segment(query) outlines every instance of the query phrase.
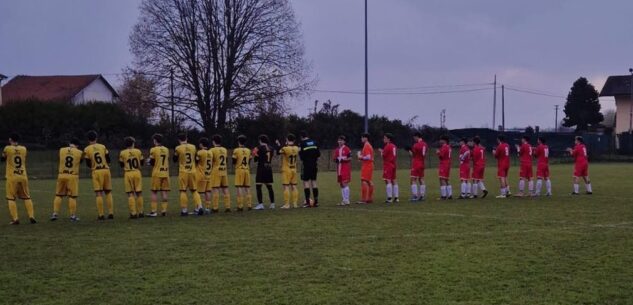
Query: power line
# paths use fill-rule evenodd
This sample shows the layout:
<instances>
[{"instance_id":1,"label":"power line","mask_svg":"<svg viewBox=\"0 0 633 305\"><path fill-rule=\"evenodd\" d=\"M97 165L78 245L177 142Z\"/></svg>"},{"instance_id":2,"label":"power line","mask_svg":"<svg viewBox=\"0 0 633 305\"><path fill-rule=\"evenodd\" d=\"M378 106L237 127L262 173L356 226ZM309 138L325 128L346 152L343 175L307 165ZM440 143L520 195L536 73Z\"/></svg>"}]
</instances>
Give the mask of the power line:
<instances>
[{"instance_id":1,"label":"power line","mask_svg":"<svg viewBox=\"0 0 633 305\"><path fill-rule=\"evenodd\" d=\"M369 92L369 94L374 95L433 95L440 94L463 93L491 90L493 88L476 88L474 89L450 90L436 91L414 92ZM309 90L315 92L328 93L349 94L358 95L362 95L366 93L362 92L355 91L337 90L332 90L314 89Z\"/></svg>"},{"instance_id":2,"label":"power line","mask_svg":"<svg viewBox=\"0 0 633 305\"><path fill-rule=\"evenodd\" d=\"M526 89L520 89L515 87L505 86L505 89L512 91L529 94L542 96L560 99L563 98L567 98L564 96L547 93L532 90Z\"/></svg>"}]
</instances>

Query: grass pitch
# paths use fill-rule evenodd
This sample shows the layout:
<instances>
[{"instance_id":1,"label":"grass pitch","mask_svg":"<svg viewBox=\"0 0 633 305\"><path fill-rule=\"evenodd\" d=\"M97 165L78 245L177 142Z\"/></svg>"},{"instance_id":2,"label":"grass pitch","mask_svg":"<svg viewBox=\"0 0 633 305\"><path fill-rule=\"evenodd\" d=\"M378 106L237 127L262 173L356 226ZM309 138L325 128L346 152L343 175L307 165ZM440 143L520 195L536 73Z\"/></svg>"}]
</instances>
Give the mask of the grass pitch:
<instances>
[{"instance_id":1,"label":"grass pitch","mask_svg":"<svg viewBox=\"0 0 633 305\"><path fill-rule=\"evenodd\" d=\"M569 196L571 165L552 166L554 197L537 199L513 198L439 202L435 169L427 171L429 197L425 203L413 204L406 202L409 192L406 170L399 172L402 203L392 206L379 203L367 206L336 207L340 194L333 172L319 175L322 207L317 209L271 210L182 218L177 215L176 192L172 193L168 218L128 220L122 180L115 180L115 220L98 223L88 178L82 180L78 223L67 222L65 201L61 220L49 223L54 187L54 180L31 180L31 190L40 224L28 225L22 203L18 203L22 225L8 227L8 210L0 210L0 240L2 244L0 270L0 303L6 304L633 304L633 213L630 187L632 164L591 164L595 195ZM487 169L487 186L493 196L498 193L493 170ZM384 185L377 183L377 200L384 199ZM355 173L352 198L357 200L359 187ZM512 191L516 192L516 169L511 170ZM279 205L282 189L275 185ZM149 204L149 195L145 193L146 208ZM460 189L454 179L454 190Z\"/></svg>"}]
</instances>

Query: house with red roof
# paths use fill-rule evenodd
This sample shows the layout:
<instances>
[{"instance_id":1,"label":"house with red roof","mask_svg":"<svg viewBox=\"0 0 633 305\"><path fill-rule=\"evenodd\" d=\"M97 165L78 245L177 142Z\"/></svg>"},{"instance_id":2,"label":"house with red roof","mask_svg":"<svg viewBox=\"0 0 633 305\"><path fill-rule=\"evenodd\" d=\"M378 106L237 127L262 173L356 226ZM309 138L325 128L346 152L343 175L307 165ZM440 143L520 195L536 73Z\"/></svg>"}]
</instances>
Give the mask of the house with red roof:
<instances>
[{"instance_id":1,"label":"house with red roof","mask_svg":"<svg viewBox=\"0 0 633 305\"><path fill-rule=\"evenodd\" d=\"M52 76L36 76L18 75L10 80L1 88L0 101L0 105L28 100L67 102L74 104L81 104L91 102L115 102L118 96L116 91L102 75L74 75Z\"/></svg>"}]
</instances>

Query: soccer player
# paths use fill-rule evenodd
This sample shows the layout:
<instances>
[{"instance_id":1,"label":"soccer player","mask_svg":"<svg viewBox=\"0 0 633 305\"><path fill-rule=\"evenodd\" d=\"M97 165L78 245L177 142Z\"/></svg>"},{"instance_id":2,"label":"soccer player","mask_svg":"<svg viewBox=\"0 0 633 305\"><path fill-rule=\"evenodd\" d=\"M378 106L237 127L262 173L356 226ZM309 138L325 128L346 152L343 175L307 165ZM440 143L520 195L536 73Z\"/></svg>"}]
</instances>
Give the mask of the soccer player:
<instances>
[{"instance_id":1,"label":"soccer player","mask_svg":"<svg viewBox=\"0 0 633 305\"><path fill-rule=\"evenodd\" d=\"M235 168L235 186L237 190L237 204L238 206L237 211L239 212L243 211L244 203L246 203L247 209L249 212L252 208L252 198L250 190L251 183L250 174L250 168L251 150L245 147L247 140L246 136L242 135L237 137L238 148L234 149L232 157Z\"/></svg>"},{"instance_id":2,"label":"soccer player","mask_svg":"<svg viewBox=\"0 0 633 305\"><path fill-rule=\"evenodd\" d=\"M451 161L451 148L449 144L449 137L446 135L442 135L439 142L441 147L435 151L439 159L438 174L440 185L440 193L441 195L440 200L448 200L452 199L452 187L449 182L450 175Z\"/></svg>"},{"instance_id":3,"label":"soccer player","mask_svg":"<svg viewBox=\"0 0 633 305\"><path fill-rule=\"evenodd\" d=\"M467 199L472 197L471 188L472 190L471 177L471 170L470 165L472 156L470 147L468 146L469 140L465 138L461 138L459 142L460 146L459 157L460 165L459 163L460 177L460 183L461 181L460 190L461 190L460 195L457 199Z\"/></svg>"},{"instance_id":4,"label":"soccer player","mask_svg":"<svg viewBox=\"0 0 633 305\"><path fill-rule=\"evenodd\" d=\"M533 166L532 162L533 154L533 149L529 142L531 138L528 136L523 136L521 140L521 145L516 145L517 152L519 157L520 163L519 181L518 188L519 188L518 195L520 197L526 196L525 191L525 186L526 180L528 183L528 189L529 195L533 195L534 188L533 181Z\"/></svg>"},{"instance_id":5,"label":"soccer player","mask_svg":"<svg viewBox=\"0 0 633 305\"><path fill-rule=\"evenodd\" d=\"M53 213L51 217L51 221L57 220L61 206L63 197L68 197L68 206L71 222L79 221L76 215L79 180L78 182L79 168L82 159L83 152L78 149L79 141L77 138L72 138L68 146L64 147L59 150L59 159L58 176L56 186L56 195L53 202Z\"/></svg>"},{"instance_id":6,"label":"soccer player","mask_svg":"<svg viewBox=\"0 0 633 305\"><path fill-rule=\"evenodd\" d=\"M341 190L342 200L339 206L345 206L350 204L350 195L349 184L351 180L351 152L350 148L346 144L346 137L343 135L339 135L337 143L339 148L335 149L333 158L337 165L337 182L339 183Z\"/></svg>"},{"instance_id":7,"label":"soccer player","mask_svg":"<svg viewBox=\"0 0 633 305\"><path fill-rule=\"evenodd\" d=\"M222 137L219 135L213 135L212 140L213 148L210 150L213 158L212 165L213 165L211 173L211 184L213 191L213 212L215 213L219 212L220 191L223 195L223 201L225 209L225 212L231 212L231 206L230 195L228 187L228 176L227 172L228 154L227 149L222 146Z\"/></svg>"},{"instance_id":8,"label":"soccer player","mask_svg":"<svg viewBox=\"0 0 633 305\"><path fill-rule=\"evenodd\" d=\"M35 224L33 203L30 197L29 191L28 180L26 169L26 162L27 150L24 146L19 145L20 137L17 133L12 133L9 138L9 145L4 148L1 158L2 162L6 162L6 170L5 174L6 182L6 196L11 217L11 225L19 225L18 211L15 199L19 198L23 200L31 224Z\"/></svg>"},{"instance_id":9,"label":"soccer player","mask_svg":"<svg viewBox=\"0 0 633 305\"><path fill-rule=\"evenodd\" d=\"M254 161L257 162L256 183L256 191L258 203L254 210L264 210L263 198L262 185L266 185L268 192L270 203L269 208L274 209L275 207L275 202L274 191L272 186L273 178L271 162L274 155L274 150L269 145L269 139L267 135L259 135L259 146L253 149L253 153Z\"/></svg>"},{"instance_id":10,"label":"soccer player","mask_svg":"<svg viewBox=\"0 0 633 305\"><path fill-rule=\"evenodd\" d=\"M135 148L135 139L132 137L125 137L124 142L126 148L120 152L119 159L119 163L124 172L124 177L125 191L128 196L128 205L130 213L130 219L135 219L144 217L144 209L142 193L142 177L140 169L143 158L142 153L139 149Z\"/></svg>"},{"instance_id":11,"label":"soccer player","mask_svg":"<svg viewBox=\"0 0 633 305\"><path fill-rule=\"evenodd\" d=\"M505 198L510 196L509 186L507 181L508 173L510 165L510 158L509 145L507 144L503 135L499 135L497 138L498 146L493 150L493 154L497 161L497 176L499 180L500 184L500 194L495 198Z\"/></svg>"},{"instance_id":12,"label":"soccer player","mask_svg":"<svg viewBox=\"0 0 633 305\"><path fill-rule=\"evenodd\" d=\"M573 181L573 190L572 195L579 195L579 178L582 178L584 180L586 189L586 194L591 195L592 193L592 189L588 171L589 164L588 163L588 156L586 147L584 143L584 139L580 136L575 137L575 148L567 148L568 151L575 160L574 174Z\"/></svg>"},{"instance_id":13,"label":"soccer player","mask_svg":"<svg viewBox=\"0 0 633 305\"><path fill-rule=\"evenodd\" d=\"M161 134L155 134L152 136L154 147L150 148L149 159L149 165L152 166L151 185L151 213L147 215L150 217L157 217L158 207L158 198L160 192L161 198L161 215L166 216L168 205L168 195L170 191L169 164L169 149L162 145L163 137Z\"/></svg>"},{"instance_id":14,"label":"soccer player","mask_svg":"<svg viewBox=\"0 0 633 305\"><path fill-rule=\"evenodd\" d=\"M189 144L187 135L183 133L178 135L179 144L175 149L173 160L174 162L179 164L179 188L180 196L179 198L181 210L181 216L188 216L188 210L189 200L187 194L187 189L191 192L194 205L198 209L202 206L201 198L196 189L197 185L195 174L194 164L196 155L196 148L193 144Z\"/></svg>"},{"instance_id":15,"label":"soccer player","mask_svg":"<svg viewBox=\"0 0 633 305\"><path fill-rule=\"evenodd\" d=\"M358 152L357 156L359 161L361 161L361 199L357 204L368 204L373 202L373 197L374 185L372 181L373 176L374 154L373 148L369 141L369 133L362 133L361 139L363 146L362 150Z\"/></svg>"},{"instance_id":16,"label":"soccer player","mask_svg":"<svg viewBox=\"0 0 633 305\"><path fill-rule=\"evenodd\" d=\"M424 141L420 132L415 132L413 137L414 143L410 151L411 159L412 157L411 174L411 194L412 192L411 201L413 202L425 200L426 188L424 179L425 169L425 160L428 149L426 142Z\"/></svg>"},{"instance_id":17,"label":"soccer player","mask_svg":"<svg viewBox=\"0 0 633 305\"><path fill-rule=\"evenodd\" d=\"M198 207L195 214L202 215L206 212L209 213L211 210L211 200L212 184L211 180L212 170L212 162L213 156L210 150L210 143L208 138L204 137L199 139L198 148L196 155L196 173L197 191L202 200L203 197L204 199L205 208Z\"/></svg>"},{"instance_id":18,"label":"soccer player","mask_svg":"<svg viewBox=\"0 0 633 305\"><path fill-rule=\"evenodd\" d=\"M472 153L473 169L472 176L473 180L472 191L473 198L477 198L478 194L478 189L481 189L482 193L482 197L480 198L484 198L489 194L484 184L485 158L485 148L481 144L481 139L477 136L472 139L473 145Z\"/></svg>"},{"instance_id":19,"label":"soccer player","mask_svg":"<svg viewBox=\"0 0 633 305\"><path fill-rule=\"evenodd\" d=\"M318 207L319 190L318 187L317 182L318 160L321 154L319 149L315 141L309 138L306 131L302 131L300 134L301 138L299 156L302 162L301 178L303 182L305 200L304 207ZM313 203L310 199L310 189L314 199Z\"/></svg>"},{"instance_id":20,"label":"soccer player","mask_svg":"<svg viewBox=\"0 0 633 305\"><path fill-rule=\"evenodd\" d=\"M541 191L543 183L543 180L545 180L546 190L546 196L551 196L552 189L549 171L549 149L545 138L539 137L537 141L538 145L536 148L534 156L537 160L537 172L536 170L537 179L535 193L536 196L540 196Z\"/></svg>"},{"instance_id":21,"label":"soccer player","mask_svg":"<svg viewBox=\"0 0 633 305\"><path fill-rule=\"evenodd\" d=\"M92 170L92 179L93 187L96 197L96 203L98 215L98 220L105 220L104 211L104 196L108 212L108 219L113 219L113 200L111 191L112 189L111 174L109 164L111 160L108 150L104 145L97 143L98 135L96 131L92 130L87 133L89 145L84 148L84 158L88 167Z\"/></svg>"},{"instance_id":22,"label":"soccer player","mask_svg":"<svg viewBox=\"0 0 633 305\"><path fill-rule=\"evenodd\" d=\"M300 148L295 145L295 136L292 134L288 134L286 138L286 142L284 146L279 149L279 153L282 157L282 165L281 169L283 189L284 189L284 204L281 209L289 209L290 207L291 195L292 197L292 204L297 209L298 205L297 172L296 167ZM317 172L312 172L313 168L308 168L310 176L306 176L309 180L304 180L304 186L310 187L312 179L310 178L316 178L312 174ZM312 158L316 155L311 154L308 158ZM280 146L279 140L276 146ZM308 166L312 166L312 164L308 164ZM305 200L309 200L308 196ZM309 197L309 187L308 189L308 194ZM317 149L316 147L312 149Z\"/></svg>"},{"instance_id":23,"label":"soccer player","mask_svg":"<svg viewBox=\"0 0 633 305\"><path fill-rule=\"evenodd\" d=\"M383 179L386 184L386 197L385 203L395 203L399 202L399 192L398 185L396 179L396 155L397 149L393 142L393 135L387 132L383 137L383 143L386 145L380 150L383 160Z\"/></svg>"}]
</instances>

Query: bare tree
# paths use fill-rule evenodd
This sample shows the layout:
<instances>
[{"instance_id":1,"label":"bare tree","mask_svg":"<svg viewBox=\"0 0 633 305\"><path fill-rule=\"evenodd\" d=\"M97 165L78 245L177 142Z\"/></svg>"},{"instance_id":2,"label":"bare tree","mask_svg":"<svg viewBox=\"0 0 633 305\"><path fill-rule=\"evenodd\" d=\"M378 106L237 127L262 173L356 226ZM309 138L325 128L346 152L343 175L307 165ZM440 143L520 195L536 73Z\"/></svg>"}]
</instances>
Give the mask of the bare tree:
<instances>
[{"instance_id":1,"label":"bare tree","mask_svg":"<svg viewBox=\"0 0 633 305\"><path fill-rule=\"evenodd\" d=\"M207 131L225 130L231 115L249 115L261 109L283 109L285 100L307 92L315 82L309 77L310 69L304 59L304 51L300 29L288 0L144 0L140 7L140 17L130 36L130 45L135 58L134 69L151 77L156 83L160 98L159 106L169 110L170 74L173 70L176 111Z\"/></svg>"},{"instance_id":2,"label":"bare tree","mask_svg":"<svg viewBox=\"0 0 633 305\"><path fill-rule=\"evenodd\" d=\"M156 113L155 109L158 102L158 97L155 88L156 87L154 81L142 74L136 73L123 74L123 83L119 91L120 98L118 103L124 111L146 121L153 119Z\"/></svg>"}]
</instances>

